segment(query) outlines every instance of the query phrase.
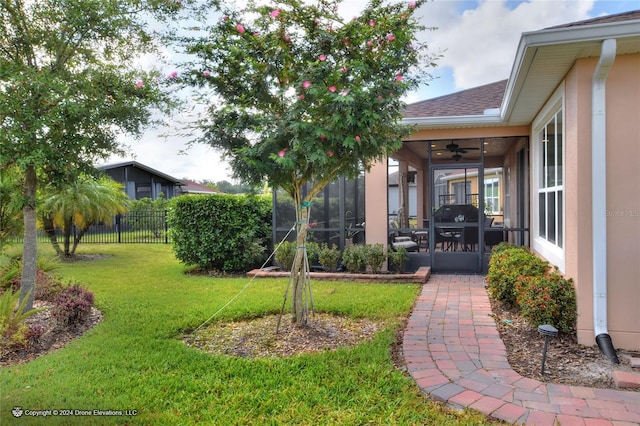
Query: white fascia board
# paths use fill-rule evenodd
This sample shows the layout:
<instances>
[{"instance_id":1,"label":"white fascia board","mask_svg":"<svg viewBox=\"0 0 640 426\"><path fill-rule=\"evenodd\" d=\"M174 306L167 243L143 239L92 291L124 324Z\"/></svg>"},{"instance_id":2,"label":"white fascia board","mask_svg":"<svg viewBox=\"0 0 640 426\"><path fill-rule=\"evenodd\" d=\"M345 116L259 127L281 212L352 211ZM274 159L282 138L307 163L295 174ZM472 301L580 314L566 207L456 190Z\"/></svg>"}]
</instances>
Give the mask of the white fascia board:
<instances>
[{"instance_id":1,"label":"white fascia board","mask_svg":"<svg viewBox=\"0 0 640 426\"><path fill-rule=\"evenodd\" d=\"M402 120L402 124L412 125L416 125L419 127L461 127L483 125L497 125L502 123L500 114L493 114L489 115L479 115L457 116L433 117L424 117L406 118Z\"/></svg>"},{"instance_id":2,"label":"white fascia board","mask_svg":"<svg viewBox=\"0 0 640 426\"><path fill-rule=\"evenodd\" d=\"M526 40L526 44L530 46L541 46L559 44L566 44L595 41L597 42L610 38L619 39L631 37L638 37L640 34L640 20L631 20L627 21L623 21L591 25L555 28L523 33L522 40Z\"/></svg>"},{"instance_id":3,"label":"white fascia board","mask_svg":"<svg viewBox=\"0 0 640 426\"><path fill-rule=\"evenodd\" d=\"M534 59L537 48L562 44L597 42L611 38L617 39L631 37L638 37L640 33L638 29L640 24L638 20L625 21L591 25L568 27L554 28L523 33L520 40L505 92L501 109L501 117L503 121L507 121L512 108L512 98L517 97L519 90L527 76L530 66Z\"/></svg>"}]
</instances>

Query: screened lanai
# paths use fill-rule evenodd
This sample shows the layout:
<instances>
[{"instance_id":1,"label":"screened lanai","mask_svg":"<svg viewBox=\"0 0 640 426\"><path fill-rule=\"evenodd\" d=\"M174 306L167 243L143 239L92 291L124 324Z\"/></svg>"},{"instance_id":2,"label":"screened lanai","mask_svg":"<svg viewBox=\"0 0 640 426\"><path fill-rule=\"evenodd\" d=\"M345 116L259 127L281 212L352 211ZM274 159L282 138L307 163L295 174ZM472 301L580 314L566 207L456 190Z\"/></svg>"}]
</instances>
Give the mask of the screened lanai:
<instances>
[{"instance_id":1,"label":"screened lanai","mask_svg":"<svg viewBox=\"0 0 640 426\"><path fill-rule=\"evenodd\" d=\"M405 141L402 148L389 159L387 175L394 184L389 185L388 202L389 244L393 245L394 238L408 236L418 244L411 255L413 268L420 266L430 266L434 272L486 272L489 253L500 241L509 241L519 244L527 244L528 237L528 138L524 136L501 137L417 140Z\"/></svg>"},{"instance_id":2,"label":"screened lanai","mask_svg":"<svg viewBox=\"0 0 640 426\"><path fill-rule=\"evenodd\" d=\"M365 240L365 183L364 172L358 178L352 179L340 178L326 186L322 192L313 199L310 214L308 240L316 242L320 244L325 243L329 246L334 245L342 251L347 244L362 244ZM285 238L289 241L294 241L296 236L295 231L290 232L296 221L295 209L292 198L281 189L273 192L273 236L276 243Z\"/></svg>"}]
</instances>

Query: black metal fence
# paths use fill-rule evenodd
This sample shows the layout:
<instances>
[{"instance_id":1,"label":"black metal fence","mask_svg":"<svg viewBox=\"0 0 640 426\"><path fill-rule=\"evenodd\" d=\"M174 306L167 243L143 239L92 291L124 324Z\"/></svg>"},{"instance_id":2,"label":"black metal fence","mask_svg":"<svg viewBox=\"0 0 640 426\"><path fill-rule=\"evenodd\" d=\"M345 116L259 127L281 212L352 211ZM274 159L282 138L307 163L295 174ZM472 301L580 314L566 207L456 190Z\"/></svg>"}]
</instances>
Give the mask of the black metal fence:
<instances>
[{"instance_id":1,"label":"black metal fence","mask_svg":"<svg viewBox=\"0 0 640 426\"><path fill-rule=\"evenodd\" d=\"M167 211L147 211L132 211L128 213L115 216L111 222L104 222L92 225L82 237L81 243L95 243L99 244L122 243L134 243L167 244L171 242L168 230L167 217ZM49 238L42 230L38 230L38 240L42 242L48 242ZM64 237L61 229L56 227L55 232L57 240L62 243ZM79 230L74 226L72 230L72 240L78 235Z\"/></svg>"}]
</instances>

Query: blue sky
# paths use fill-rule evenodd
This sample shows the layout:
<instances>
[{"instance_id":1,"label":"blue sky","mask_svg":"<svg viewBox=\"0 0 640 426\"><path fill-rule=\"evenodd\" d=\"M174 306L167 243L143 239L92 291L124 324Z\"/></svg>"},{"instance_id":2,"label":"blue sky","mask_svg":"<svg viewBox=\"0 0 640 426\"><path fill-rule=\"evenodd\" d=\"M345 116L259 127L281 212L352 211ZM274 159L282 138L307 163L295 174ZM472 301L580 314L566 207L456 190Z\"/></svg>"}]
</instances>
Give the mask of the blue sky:
<instances>
[{"instance_id":1,"label":"blue sky","mask_svg":"<svg viewBox=\"0 0 640 426\"><path fill-rule=\"evenodd\" d=\"M443 56L432 73L435 79L407 98L408 103L428 99L505 79L509 76L521 34L556 25L633 10L640 9L640 2L617 0L537 0L521 1L499 0L434 0L425 4L419 11L422 22L428 27L438 27L435 31L426 32L419 37L429 43L431 52L442 52ZM215 151L205 146L196 146L181 154L185 149L185 140L175 137L164 139L160 135L166 132L162 129L156 129L145 134L142 140L128 143L136 157L114 158L111 162L133 159L177 178L187 178L199 181L206 179L215 181L230 180L231 173ZM346 16L357 15L359 9L366 3L362 0L344 0L342 13Z\"/></svg>"}]
</instances>

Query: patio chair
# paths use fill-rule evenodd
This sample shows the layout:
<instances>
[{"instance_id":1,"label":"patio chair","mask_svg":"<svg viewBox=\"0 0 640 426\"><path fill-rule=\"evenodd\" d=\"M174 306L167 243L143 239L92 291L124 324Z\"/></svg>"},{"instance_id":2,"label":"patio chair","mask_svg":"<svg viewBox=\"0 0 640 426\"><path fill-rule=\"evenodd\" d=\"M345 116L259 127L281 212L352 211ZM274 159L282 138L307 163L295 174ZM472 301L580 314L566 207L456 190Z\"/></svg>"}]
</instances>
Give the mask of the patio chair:
<instances>
[{"instance_id":1,"label":"patio chair","mask_svg":"<svg viewBox=\"0 0 640 426\"><path fill-rule=\"evenodd\" d=\"M411 238L411 236L402 235L398 229L397 225L395 221L389 221L389 244L394 251L401 247L410 252L419 251L419 247L418 243Z\"/></svg>"}]
</instances>

